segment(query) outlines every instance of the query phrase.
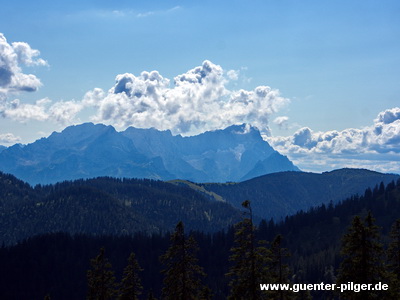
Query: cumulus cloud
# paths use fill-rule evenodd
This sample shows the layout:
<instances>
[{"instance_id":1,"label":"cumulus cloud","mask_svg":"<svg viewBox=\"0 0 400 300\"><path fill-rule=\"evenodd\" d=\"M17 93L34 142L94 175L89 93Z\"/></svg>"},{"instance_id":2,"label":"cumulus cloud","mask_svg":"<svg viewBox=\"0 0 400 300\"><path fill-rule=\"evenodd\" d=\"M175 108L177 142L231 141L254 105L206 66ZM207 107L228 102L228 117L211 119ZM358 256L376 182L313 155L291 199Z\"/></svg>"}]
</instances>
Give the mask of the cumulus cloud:
<instances>
[{"instance_id":1,"label":"cumulus cloud","mask_svg":"<svg viewBox=\"0 0 400 300\"><path fill-rule=\"evenodd\" d=\"M283 128L287 129L288 127L288 122L289 118L286 116L282 116L275 118L273 122L275 124L280 128L282 129Z\"/></svg>"},{"instance_id":2,"label":"cumulus cloud","mask_svg":"<svg viewBox=\"0 0 400 300\"><path fill-rule=\"evenodd\" d=\"M23 123L26 123L33 120L38 121L51 121L60 125L69 125L77 122L76 116L84 107L83 101L60 101L53 104L51 100L47 98L37 100L34 104L21 103L20 99L15 99L9 102L4 102L0 107L0 112L2 117Z\"/></svg>"},{"instance_id":3,"label":"cumulus cloud","mask_svg":"<svg viewBox=\"0 0 400 300\"><path fill-rule=\"evenodd\" d=\"M36 91L41 85L40 80L35 75L22 73L21 65L31 66L40 65L47 65L47 62L37 56L41 55L39 51L31 48L27 43L21 42L15 42L11 44L8 43L4 35L0 32L0 98L4 98L11 92L29 91L27 92Z\"/></svg>"},{"instance_id":4,"label":"cumulus cloud","mask_svg":"<svg viewBox=\"0 0 400 300\"><path fill-rule=\"evenodd\" d=\"M165 78L156 71L148 72L143 72L138 76L128 73L118 75L114 86L107 92L98 89L88 92L85 96L83 102L87 105L97 107L97 113L91 120L113 125L119 128L125 128L131 126L147 128L154 127L162 130L171 129L174 133L187 134L194 134L209 130L220 128L239 123L250 123L266 133L269 131L268 124L270 116L290 101L281 96L279 91L266 86L260 86L251 91L245 90L230 90L226 87L229 80L235 80L238 74L233 71L225 72L222 67L206 60L201 65L175 77L172 84L170 79Z\"/></svg>"},{"instance_id":5,"label":"cumulus cloud","mask_svg":"<svg viewBox=\"0 0 400 300\"><path fill-rule=\"evenodd\" d=\"M227 73L228 78L232 80L238 80L239 76L239 71L233 70L229 70Z\"/></svg>"},{"instance_id":6,"label":"cumulus cloud","mask_svg":"<svg viewBox=\"0 0 400 300\"><path fill-rule=\"evenodd\" d=\"M51 100L47 98L39 100L34 103L24 103L17 99L9 100L11 94L24 91L29 92L35 91L42 85L39 79L35 75L22 73L22 66L47 66L48 62L39 57L40 53L37 49L32 49L29 44L22 42L18 42L8 43L4 35L0 32L0 116L24 123L34 120L41 121L52 121L61 125L68 125L74 122L76 114L80 112L86 105L91 104L84 101L60 101L53 104Z\"/></svg>"},{"instance_id":7,"label":"cumulus cloud","mask_svg":"<svg viewBox=\"0 0 400 300\"><path fill-rule=\"evenodd\" d=\"M30 45L24 42L14 42L13 41L12 46L16 55L17 55L17 59L19 64L23 64L29 66L47 66L48 64L46 61L40 58L36 58L41 54L38 50L34 49L31 48Z\"/></svg>"},{"instance_id":8,"label":"cumulus cloud","mask_svg":"<svg viewBox=\"0 0 400 300\"><path fill-rule=\"evenodd\" d=\"M20 99L16 99L7 104L3 107L2 112L3 117L18 121L23 123L32 120L44 121L48 119L48 115L46 111L46 104L51 100L47 99L42 99L37 101L33 104L29 104L21 103Z\"/></svg>"},{"instance_id":9,"label":"cumulus cloud","mask_svg":"<svg viewBox=\"0 0 400 300\"><path fill-rule=\"evenodd\" d=\"M105 98L106 94L102 89L98 88L94 88L93 90L89 91L85 94L83 98L82 103L85 106L94 106L92 107L98 106L102 99L103 100Z\"/></svg>"},{"instance_id":10,"label":"cumulus cloud","mask_svg":"<svg viewBox=\"0 0 400 300\"><path fill-rule=\"evenodd\" d=\"M7 133L3 134L0 134L0 143L3 144L14 144L21 141L21 138L11 133Z\"/></svg>"},{"instance_id":11,"label":"cumulus cloud","mask_svg":"<svg viewBox=\"0 0 400 300\"><path fill-rule=\"evenodd\" d=\"M97 88L87 92L81 100L62 101L54 102L46 98L31 104L23 103L18 99L11 101L0 101L0 113L4 117L21 122L26 122L30 120L51 121L61 125L68 125L78 122L77 115L82 111L90 111L92 121L113 125L118 129L124 129L129 126L144 128L153 127L162 130L169 129L176 134L189 135L226 127L233 124L249 123L257 127L265 134L269 134L268 122L271 116L290 101L281 96L279 91L266 86L259 86L252 90L231 90L226 87L231 80L236 80L238 75L236 71L224 71L222 67L206 60L201 65L175 77L171 80L162 76L158 71L144 72L137 76L130 73L116 75L115 84L107 91ZM26 56L23 60L28 63Z\"/></svg>"},{"instance_id":12,"label":"cumulus cloud","mask_svg":"<svg viewBox=\"0 0 400 300\"><path fill-rule=\"evenodd\" d=\"M400 119L400 108L392 108L394 109L389 109L379 113L377 119L375 119L375 123L379 124L380 123L389 124L394 122Z\"/></svg>"},{"instance_id":13,"label":"cumulus cloud","mask_svg":"<svg viewBox=\"0 0 400 300\"><path fill-rule=\"evenodd\" d=\"M79 120L74 119L76 116L84 107L83 103L76 101L73 100L69 101L60 101L55 103L49 107L47 114L47 119L51 120L58 124L63 125L69 125Z\"/></svg>"},{"instance_id":14,"label":"cumulus cloud","mask_svg":"<svg viewBox=\"0 0 400 300\"><path fill-rule=\"evenodd\" d=\"M396 172L400 169L400 108L396 107L379 113L371 126L359 129L350 128L341 131L315 132L311 129L307 127L302 128L295 132L292 136L286 137L268 137L267 139L276 149L292 158L300 164L309 165L328 164L335 165L340 161L342 166L361 166L366 167L370 165L375 167L373 163L382 167L378 170Z\"/></svg>"}]
</instances>

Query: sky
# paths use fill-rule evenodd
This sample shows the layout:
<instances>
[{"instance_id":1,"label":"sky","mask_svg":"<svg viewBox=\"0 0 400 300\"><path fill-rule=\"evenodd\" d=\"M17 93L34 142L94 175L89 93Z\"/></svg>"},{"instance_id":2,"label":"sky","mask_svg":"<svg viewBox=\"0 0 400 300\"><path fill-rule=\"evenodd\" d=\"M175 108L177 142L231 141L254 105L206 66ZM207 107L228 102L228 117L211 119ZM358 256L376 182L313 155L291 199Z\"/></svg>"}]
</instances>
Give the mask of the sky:
<instances>
[{"instance_id":1,"label":"sky","mask_svg":"<svg viewBox=\"0 0 400 300\"><path fill-rule=\"evenodd\" d=\"M88 122L110 124L120 131L130 126L145 128L169 129L175 134L192 135L237 124L248 123L257 127L267 141L304 171L321 172L344 167L366 168L382 172L400 173L400 1L293 1L286 0L240 1L127 1L75 1L38 0L34 1L11 1L1 4L0 15L0 144L6 146L18 143L27 144L70 125Z\"/></svg>"}]
</instances>

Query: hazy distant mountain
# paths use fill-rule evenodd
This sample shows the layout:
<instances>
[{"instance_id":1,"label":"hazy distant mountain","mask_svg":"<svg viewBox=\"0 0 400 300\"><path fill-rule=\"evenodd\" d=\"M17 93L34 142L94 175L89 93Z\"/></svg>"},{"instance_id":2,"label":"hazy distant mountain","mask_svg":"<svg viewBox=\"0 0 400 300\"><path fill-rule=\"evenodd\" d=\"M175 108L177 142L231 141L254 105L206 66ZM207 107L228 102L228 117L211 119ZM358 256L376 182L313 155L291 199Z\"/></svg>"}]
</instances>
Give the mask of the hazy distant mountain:
<instances>
[{"instance_id":1,"label":"hazy distant mountain","mask_svg":"<svg viewBox=\"0 0 400 300\"><path fill-rule=\"evenodd\" d=\"M170 131L160 131L153 129L139 129L130 127L123 132L117 132L113 127L100 124L85 123L80 125L68 127L59 133L55 132L47 138L43 138L25 146L17 145L4 149L0 153L0 170L14 175L23 180L32 184L43 183L53 183L58 181L105 176L136 178L145 178L165 180L180 178L198 182L216 182L237 181L279 171L298 171L297 167L284 156L275 151L267 142L263 140L258 130L248 125L231 126L223 130L212 131L191 137L173 136Z\"/></svg>"},{"instance_id":2,"label":"hazy distant mountain","mask_svg":"<svg viewBox=\"0 0 400 300\"><path fill-rule=\"evenodd\" d=\"M138 152L131 140L116 132L114 128L110 126L87 124L68 127L60 133L55 132L47 138L43 138L23 147L16 145L3 150L0 154L0 170L14 175L23 180L32 184L41 183L51 183L59 181L100 176L131 177L166 178L170 175L159 160L150 158Z\"/></svg>"}]
</instances>

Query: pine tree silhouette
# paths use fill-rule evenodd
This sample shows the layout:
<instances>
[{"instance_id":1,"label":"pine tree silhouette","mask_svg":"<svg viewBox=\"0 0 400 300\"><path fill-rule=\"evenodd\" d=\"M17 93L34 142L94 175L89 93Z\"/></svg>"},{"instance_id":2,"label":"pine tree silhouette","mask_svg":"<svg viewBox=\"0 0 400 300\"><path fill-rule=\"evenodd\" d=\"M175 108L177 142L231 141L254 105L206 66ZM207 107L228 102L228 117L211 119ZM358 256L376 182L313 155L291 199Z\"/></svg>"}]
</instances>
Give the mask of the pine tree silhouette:
<instances>
[{"instance_id":1,"label":"pine tree silhouette","mask_svg":"<svg viewBox=\"0 0 400 300\"><path fill-rule=\"evenodd\" d=\"M104 300L113 299L117 294L117 285L115 281L115 278L111 263L105 257L104 252L106 251L102 247L98 256L91 260L91 269L87 273L88 287L88 291L87 300Z\"/></svg>"},{"instance_id":2,"label":"pine tree silhouette","mask_svg":"<svg viewBox=\"0 0 400 300\"><path fill-rule=\"evenodd\" d=\"M119 292L120 292L119 299L122 300L137 300L138 296L142 294L143 287L141 283L141 280L139 276L139 272L143 271L136 259L133 251L128 258L128 264L124 270L124 276L122 280Z\"/></svg>"},{"instance_id":3,"label":"pine tree silhouette","mask_svg":"<svg viewBox=\"0 0 400 300\"><path fill-rule=\"evenodd\" d=\"M186 300L199 299L201 291L204 291L204 287L201 282L201 278L205 276L203 269L198 264L198 260L195 255L198 250L195 240L192 236L188 237L185 236L183 223L179 222L170 238L171 244L168 250L160 258L165 267L165 268L162 272L164 275L164 286L162 290L163 299L172 300Z\"/></svg>"}]
</instances>

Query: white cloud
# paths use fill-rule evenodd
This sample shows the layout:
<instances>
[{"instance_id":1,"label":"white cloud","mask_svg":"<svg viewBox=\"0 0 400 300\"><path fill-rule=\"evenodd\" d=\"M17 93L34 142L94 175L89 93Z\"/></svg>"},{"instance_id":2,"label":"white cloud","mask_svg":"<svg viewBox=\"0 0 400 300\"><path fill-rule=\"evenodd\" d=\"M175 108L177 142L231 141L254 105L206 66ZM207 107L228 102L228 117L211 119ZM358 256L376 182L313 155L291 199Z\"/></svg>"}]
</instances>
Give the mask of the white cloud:
<instances>
[{"instance_id":1,"label":"white cloud","mask_svg":"<svg viewBox=\"0 0 400 300\"><path fill-rule=\"evenodd\" d=\"M15 42L11 44L8 43L4 35L0 32L0 98L5 98L10 92L31 91L36 91L41 86L41 82L35 75L29 74L25 74L22 72L21 65L31 66L42 65L47 65L47 61L36 57L40 54L38 50L32 49L27 43L21 42Z\"/></svg>"},{"instance_id":2,"label":"white cloud","mask_svg":"<svg viewBox=\"0 0 400 300\"><path fill-rule=\"evenodd\" d=\"M239 76L239 71L233 70L229 70L227 73L228 78L231 80L238 80Z\"/></svg>"},{"instance_id":3,"label":"white cloud","mask_svg":"<svg viewBox=\"0 0 400 300\"><path fill-rule=\"evenodd\" d=\"M97 112L91 120L113 125L120 129L132 126L145 128L154 127L162 130L169 129L176 133L188 135L246 122L258 127L262 132L269 133L268 124L270 115L276 112L283 106L287 104L289 100L280 96L279 91L266 86L260 86L251 91L243 90L229 90L225 85L236 76L231 71L227 73L218 65L206 60L202 65L194 68L183 74L177 76L173 79L174 84L171 88L171 80L163 77L157 71L142 72L139 77L129 73L121 74L116 77L116 84L107 92L97 89L87 93L82 101L88 106L96 106Z\"/></svg>"},{"instance_id":4,"label":"white cloud","mask_svg":"<svg viewBox=\"0 0 400 300\"><path fill-rule=\"evenodd\" d=\"M145 11L141 11L130 9L117 9L111 10L101 9L103 10L95 9L85 10L79 11L75 13L67 15L67 17L73 20L85 20L93 18L97 19L100 18L104 20L123 20L142 19L146 18L153 17L165 16L180 10L184 8L181 6L175 6L173 7L159 10Z\"/></svg>"},{"instance_id":5,"label":"white cloud","mask_svg":"<svg viewBox=\"0 0 400 300\"><path fill-rule=\"evenodd\" d=\"M273 123L277 125L278 127L282 129L283 128L287 129L288 127L288 122L289 118L286 116L282 116L275 118L273 121Z\"/></svg>"},{"instance_id":6,"label":"white cloud","mask_svg":"<svg viewBox=\"0 0 400 300\"><path fill-rule=\"evenodd\" d=\"M12 134L13 133L8 133L4 134L0 134L0 143L3 144L13 144L17 143L21 141L21 138Z\"/></svg>"},{"instance_id":7,"label":"white cloud","mask_svg":"<svg viewBox=\"0 0 400 300\"><path fill-rule=\"evenodd\" d=\"M48 110L47 120L48 119L55 122L61 125L69 125L80 120L75 120L76 115L81 111L84 107L83 103L72 100L70 101L61 101L57 102L51 106Z\"/></svg>"},{"instance_id":8,"label":"white cloud","mask_svg":"<svg viewBox=\"0 0 400 300\"><path fill-rule=\"evenodd\" d=\"M135 15L139 18L143 18L151 16L155 14L155 12L153 11L146 11L148 12L139 13Z\"/></svg>"},{"instance_id":9,"label":"white cloud","mask_svg":"<svg viewBox=\"0 0 400 300\"><path fill-rule=\"evenodd\" d=\"M8 102L3 103L0 109L2 117L23 123L27 123L32 120L41 121L51 121L60 125L70 125L79 121L76 116L84 107L83 101L60 101L51 105L52 101L48 98L44 98L36 101L34 104L29 104L23 103L18 99Z\"/></svg>"},{"instance_id":10,"label":"white cloud","mask_svg":"<svg viewBox=\"0 0 400 300\"><path fill-rule=\"evenodd\" d=\"M19 122L26 123L32 120L43 121L52 121L61 125L68 125L73 123L77 114L88 104L85 100L79 101L60 101L51 105L51 100L47 98L39 100L32 104L28 103L22 103L19 99L9 100L8 99L12 93L27 91L35 91L42 85L39 79L35 75L23 73L21 66L45 66L49 64L43 59L39 58L40 53L37 49L32 49L29 44L22 42L15 42L9 44L4 35L0 32L0 116L11 119ZM95 97L94 93L91 97Z\"/></svg>"},{"instance_id":11,"label":"white cloud","mask_svg":"<svg viewBox=\"0 0 400 300\"><path fill-rule=\"evenodd\" d=\"M218 65L206 60L201 65L177 76L172 80L165 78L157 71L143 72L138 76L128 73L116 75L116 84L107 91L97 88L86 93L81 101L60 101L53 103L48 99L38 101L32 104L23 103L19 100L7 101L7 94L12 90L35 90L41 85L40 80L33 75L22 74L19 64L31 65L47 65L44 60L38 59L39 51L31 49L28 44L20 42L9 45L2 34L3 44L2 59L5 63L0 78L3 83L0 87L0 113L3 117L25 123L30 120L51 121L64 126L78 122L77 115L84 109L95 113L89 118L93 121L112 125L119 129L123 129L129 126L145 128L153 127L162 130L169 129L178 134L191 135L214 129L223 128L233 124L249 123L257 127L265 134L269 134L268 124L270 115L278 111L282 106L287 104L289 100L280 96L279 91L266 86L260 86L251 91L245 90L231 90L226 87L231 80L237 80L239 72L230 70L226 72Z\"/></svg>"},{"instance_id":12,"label":"white cloud","mask_svg":"<svg viewBox=\"0 0 400 300\"><path fill-rule=\"evenodd\" d=\"M389 124L395 122L395 121L400 119L400 108L396 108L398 107L391 109L389 109L379 113L377 119L375 119L375 123L380 123Z\"/></svg>"},{"instance_id":13,"label":"white cloud","mask_svg":"<svg viewBox=\"0 0 400 300\"><path fill-rule=\"evenodd\" d=\"M6 107L3 107L2 112L3 117L7 118L24 123L29 122L27 121L33 120L44 121L48 119L48 115L45 107L49 100L47 99L43 99L38 101L34 104L27 104L21 103L19 99L16 99L8 103Z\"/></svg>"},{"instance_id":14,"label":"white cloud","mask_svg":"<svg viewBox=\"0 0 400 300\"><path fill-rule=\"evenodd\" d=\"M358 129L351 128L340 131L316 132L306 127L300 129L291 136L287 137L268 137L267 139L275 149L288 156L296 162L300 167L305 166L310 169L314 166L325 165L325 170L334 168L339 165L342 167L351 167L356 166L365 168L369 166L373 169L388 172L399 172L400 168L400 108L396 107L379 113L377 118L373 121L373 125L364 128Z\"/></svg>"},{"instance_id":15,"label":"white cloud","mask_svg":"<svg viewBox=\"0 0 400 300\"><path fill-rule=\"evenodd\" d=\"M143 18L156 15L162 15L171 13L180 9L181 9L181 6L177 6L164 10L151 11L141 12L134 15L139 18Z\"/></svg>"},{"instance_id":16,"label":"white cloud","mask_svg":"<svg viewBox=\"0 0 400 300\"><path fill-rule=\"evenodd\" d=\"M84 106L98 106L101 100L105 98L106 94L103 90L99 88L96 88L92 90L87 92L84 96L82 102Z\"/></svg>"},{"instance_id":17,"label":"white cloud","mask_svg":"<svg viewBox=\"0 0 400 300\"><path fill-rule=\"evenodd\" d=\"M19 64L23 64L29 66L47 66L48 64L46 61L40 58L35 58L41 55L39 51L30 47L30 45L24 42L13 42L12 45L13 49L17 56L18 62Z\"/></svg>"}]
</instances>

